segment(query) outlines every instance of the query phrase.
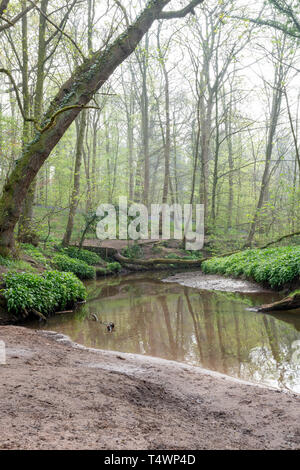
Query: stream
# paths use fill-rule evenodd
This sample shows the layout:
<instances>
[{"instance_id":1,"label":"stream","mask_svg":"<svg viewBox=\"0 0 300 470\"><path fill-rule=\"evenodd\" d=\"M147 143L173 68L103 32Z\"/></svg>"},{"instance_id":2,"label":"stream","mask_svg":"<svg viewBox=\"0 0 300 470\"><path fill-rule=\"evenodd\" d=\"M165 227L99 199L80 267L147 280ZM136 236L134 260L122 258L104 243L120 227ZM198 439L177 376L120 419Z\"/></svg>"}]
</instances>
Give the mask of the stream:
<instances>
[{"instance_id":1,"label":"stream","mask_svg":"<svg viewBox=\"0 0 300 470\"><path fill-rule=\"evenodd\" d=\"M247 292L240 293L228 292L228 280L226 291L201 289L173 282L162 282L167 277L165 273L143 273L114 277L86 282L89 300L72 314L68 313L50 317L46 324L35 322L28 324L30 328L56 331L69 336L74 342L95 348L148 355L187 363L223 373L238 378L300 393L300 314L288 312L268 315L255 312L250 308L263 303L269 303L279 299L279 294L272 292ZM104 322L114 322L115 330L109 334ZM97 322L91 319L90 313L95 313L101 321ZM185 274L193 280L193 273Z\"/></svg>"}]
</instances>

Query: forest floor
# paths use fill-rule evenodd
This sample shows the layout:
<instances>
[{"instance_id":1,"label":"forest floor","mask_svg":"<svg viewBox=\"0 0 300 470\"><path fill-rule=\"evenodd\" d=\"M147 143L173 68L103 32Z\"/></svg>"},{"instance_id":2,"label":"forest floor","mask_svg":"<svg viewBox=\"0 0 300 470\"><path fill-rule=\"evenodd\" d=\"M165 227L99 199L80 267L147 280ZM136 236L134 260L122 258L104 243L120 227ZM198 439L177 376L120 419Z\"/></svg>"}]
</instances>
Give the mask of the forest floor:
<instances>
[{"instance_id":1,"label":"forest floor","mask_svg":"<svg viewBox=\"0 0 300 470\"><path fill-rule=\"evenodd\" d=\"M300 425L299 396L239 381L226 376L176 362L129 354L93 350L77 346L60 335L13 326L0 327L0 339L6 341L7 365L0 365L1 376L0 391L0 429L5 430L0 437L0 449L190 449L300 449Z\"/></svg>"}]
</instances>

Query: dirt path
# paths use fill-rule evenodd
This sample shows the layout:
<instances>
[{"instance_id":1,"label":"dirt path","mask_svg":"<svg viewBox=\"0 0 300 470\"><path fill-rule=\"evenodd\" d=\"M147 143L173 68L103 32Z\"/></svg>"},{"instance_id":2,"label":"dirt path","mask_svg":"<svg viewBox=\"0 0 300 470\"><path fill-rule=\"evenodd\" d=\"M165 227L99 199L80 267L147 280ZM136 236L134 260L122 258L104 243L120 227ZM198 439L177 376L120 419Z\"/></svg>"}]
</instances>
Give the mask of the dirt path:
<instances>
[{"instance_id":1,"label":"dirt path","mask_svg":"<svg viewBox=\"0 0 300 470\"><path fill-rule=\"evenodd\" d=\"M213 374L192 366L141 356L82 349L67 341L62 340L62 336L30 330L20 327L5 326L0 328L0 339L5 341L7 349L7 365L0 365L0 430L0 449L234 449L294 449L300 447L300 431L299 396L242 383L218 374Z\"/></svg>"}]
</instances>

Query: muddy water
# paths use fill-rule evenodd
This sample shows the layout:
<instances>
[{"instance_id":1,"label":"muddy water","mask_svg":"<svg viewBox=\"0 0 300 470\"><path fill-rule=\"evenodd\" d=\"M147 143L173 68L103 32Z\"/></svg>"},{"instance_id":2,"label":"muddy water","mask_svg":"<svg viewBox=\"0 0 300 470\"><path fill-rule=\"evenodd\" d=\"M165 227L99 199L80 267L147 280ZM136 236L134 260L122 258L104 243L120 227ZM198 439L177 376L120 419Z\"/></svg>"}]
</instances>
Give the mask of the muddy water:
<instances>
[{"instance_id":1,"label":"muddy water","mask_svg":"<svg viewBox=\"0 0 300 470\"><path fill-rule=\"evenodd\" d=\"M138 274L129 276L95 281L87 283L89 301L73 314L63 314L50 318L47 324L34 323L30 327L52 330L69 335L73 341L95 348L142 354L185 362L227 374L239 378L300 392L300 315L289 313L274 315L265 315L249 310L253 306L279 299L275 293L235 293L201 290L173 283L162 282L163 275ZM104 324L90 319L90 313L96 313L103 322L115 322L115 331L109 334Z\"/></svg>"}]
</instances>

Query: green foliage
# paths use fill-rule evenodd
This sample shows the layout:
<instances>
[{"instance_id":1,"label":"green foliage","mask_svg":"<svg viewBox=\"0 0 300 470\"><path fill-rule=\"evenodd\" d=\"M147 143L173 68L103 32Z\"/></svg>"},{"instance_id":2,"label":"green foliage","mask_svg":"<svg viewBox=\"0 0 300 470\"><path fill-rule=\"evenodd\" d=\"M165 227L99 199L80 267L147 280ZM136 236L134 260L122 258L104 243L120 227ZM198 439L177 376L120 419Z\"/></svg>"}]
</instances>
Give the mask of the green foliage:
<instances>
[{"instance_id":1,"label":"green foliage","mask_svg":"<svg viewBox=\"0 0 300 470\"><path fill-rule=\"evenodd\" d=\"M273 288L282 286L292 281L300 275L300 247L291 246L283 247L270 248L262 250L256 249L243 251L227 257L219 258L213 258L207 261L202 264L202 270L206 273L216 273L225 275L244 276L257 282L268 284Z\"/></svg>"},{"instance_id":2,"label":"green foliage","mask_svg":"<svg viewBox=\"0 0 300 470\"><path fill-rule=\"evenodd\" d=\"M183 258L186 259L190 259L192 260L197 259L201 259L203 256L203 254L201 250L182 250L184 251L184 255Z\"/></svg>"},{"instance_id":3,"label":"green foliage","mask_svg":"<svg viewBox=\"0 0 300 470\"><path fill-rule=\"evenodd\" d=\"M106 276L104 275L109 274L107 269L103 267L99 268L98 267L96 271L97 277L99 276L103 276L101 275Z\"/></svg>"},{"instance_id":4,"label":"green foliage","mask_svg":"<svg viewBox=\"0 0 300 470\"><path fill-rule=\"evenodd\" d=\"M83 261L89 265L94 265L98 264L102 262L102 259L95 253L88 250L82 249L80 250L79 248L70 246L71 247L63 248L61 250L63 254L65 254L71 258L74 258Z\"/></svg>"},{"instance_id":5,"label":"green foliage","mask_svg":"<svg viewBox=\"0 0 300 470\"><path fill-rule=\"evenodd\" d=\"M9 267L9 266L12 261L10 258L4 257L0 255L0 265L2 266Z\"/></svg>"},{"instance_id":6,"label":"green foliage","mask_svg":"<svg viewBox=\"0 0 300 470\"><path fill-rule=\"evenodd\" d=\"M25 317L33 310L37 310L46 316L60 309L63 309L74 304L77 300L85 300L86 296L85 288L80 280L72 273L61 273L57 271L49 271L42 275L27 273L9 273L4 276L6 288L2 290L3 295L6 299L9 312Z\"/></svg>"},{"instance_id":7,"label":"green foliage","mask_svg":"<svg viewBox=\"0 0 300 470\"><path fill-rule=\"evenodd\" d=\"M83 261L70 257L64 254L58 254L53 257L53 263L56 268L61 271L74 273L81 279L91 279L95 278L95 268L89 265Z\"/></svg>"},{"instance_id":8,"label":"green foliage","mask_svg":"<svg viewBox=\"0 0 300 470\"><path fill-rule=\"evenodd\" d=\"M300 293L300 289L298 289L289 294L289 297L294 297L295 295L299 295Z\"/></svg>"},{"instance_id":9,"label":"green foliage","mask_svg":"<svg viewBox=\"0 0 300 470\"><path fill-rule=\"evenodd\" d=\"M183 258L175 253L170 253L164 256L166 257L164 258L169 259L181 259Z\"/></svg>"},{"instance_id":10,"label":"green foliage","mask_svg":"<svg viewBox=\"0 0 300 470\"><path fill-rule=\"evenodd\" d=\"M151 250L154 254L158 254L162 253L163 249L162 246L157 245L153 245L151 249Z\"/></svg>"},{"instance_id":11,"label":"green foliage","mask_svg":"<svg viewBox=\"0 0 300 470\"><path fill-rule=\"evenodd\" d=\"M127 257L128 258L140 258L142 255L142 250L141 246L137 243L132 244L134 245L130 245L123 249L122 252L123 256Z\"/></svg>"},{"instance_id":12,"label":"green foliage","mask_svg":"<svg viewBox=\"0 0 300 470\"><path fill-rule=\"evenodd\" d=\"M40 240L47 240L47 242L53 242L60 243L64 235L68 218L68 210L58 211L52 210L44 207L34 206L34 217L36 221L37 230ZM54 204L56 204L56 193L59 187L64 187L68 172L65 166L64 155L64 151L61 149L58 155L49 158L54 162L57 169L56 177L57 177L55 185L51 186L50 192L53 192L52 197L54 200ZM84 216L79 211L75 216L74 222L73 237L74 241L80 239L81 228L84 223ZM50 222L50 235L49 231L48 221L47 223L48 217ZM64 192L63 197L67 196L67 192ZM66 141L70 144L69 137Z\"/></svg>"},{"instance_id":13,"label":"green foliage","mask_svg":"<svg viewBox=\"0 0 300 470\"><path fill-rule=\"evenodd\" d=\"M43 253L39 248L34 246L30 244L25 244L25 243L21 245L23 252L35 260L39 263L46 267L49 267L48 261L46 257L45 257Z\"/></svg>"},{"instance_id":14,"label":"green foliage","mask_svg":"<svg viewBox=\"0 0 300 470\"><path fill-rule=\"evenodd\" d=\"M192 252L194 251L189 251L181 250L185 253L181 256L175 253L170 253L165 256L166 259L173 259L194 260L201 259L202 257L202 253L198 251Z\"/></svg>"},{"instance_id":15,"label":"green foliage","mask_svg":"<svg viewBox=\"0 0 300 470\"><path fill-rule=\"evenodd\" d=\"M120 272L122 268L120 264L121 263L115 262L109 262L111 263L107 263L107 269L111 272Z\"/></svg>"},{"instance_id":16,"label":"green foliage","mask_svg":"<svg viewBox=\"0 0 300 470\"><path fill-rule=\"evenodd\" d=\"M12 271L18 270L35 271L35 268L29 263L23 260L14 259L0 256L0 265L8 268Z\"/></svg>"}]
</instances>

